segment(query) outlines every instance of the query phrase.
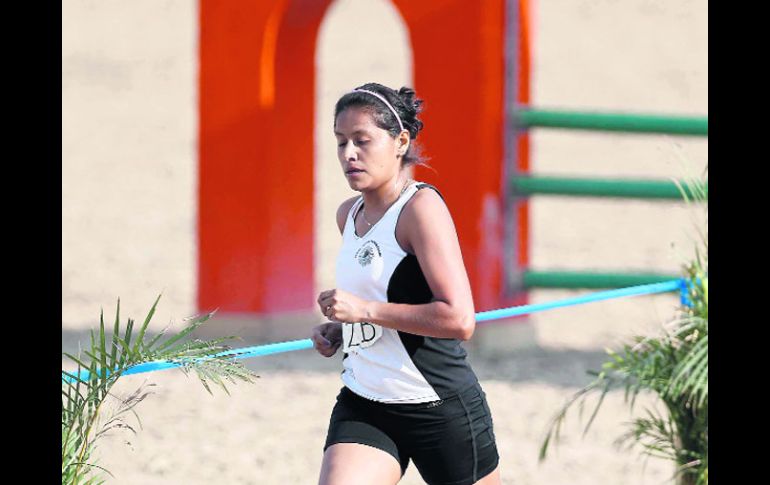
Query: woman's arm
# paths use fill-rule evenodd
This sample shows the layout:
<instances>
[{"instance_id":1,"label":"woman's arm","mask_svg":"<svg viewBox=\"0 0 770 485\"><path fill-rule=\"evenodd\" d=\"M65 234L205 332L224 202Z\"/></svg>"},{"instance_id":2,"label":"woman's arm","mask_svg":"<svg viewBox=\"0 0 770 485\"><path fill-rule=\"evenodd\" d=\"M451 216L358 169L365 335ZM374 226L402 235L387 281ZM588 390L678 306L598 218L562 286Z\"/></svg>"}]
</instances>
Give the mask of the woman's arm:
<instances>
[{"instance_id":1,"label":"woman's arm","mask_svg":"<svg viewBox=\"0 0 770 485\"><path fill-rule=\"evenodd\" d=\"M419 190L404 208L398 226L397 237L407 251L415 254L434 297L431 303L415 305L363 300L343 290L335 289L320 293L318 301L321 311L331 319L346 322L366 321L390 328L420 335L467 340L471 337L475 328L475 315L470 286L463 262L455 228L448 209L438 194L431 190Z\"/></svg>"},{"instance_id":2,"label":"woman's arm","mask_svg":"<svg viewBox=\"0 0 770 485\"><path fill-rule=\"evenodd\" d=\"M432 303L417 305L370 301L366 308L367 316L366 321L420 335L468 340L472 336L475 326L475 313L470 286L464 265L455 227L447 207L439 195L433 190L427 188L418 191L404 208L397 228L397 238L406 251L415 255L433 295Z\"/></svg>"}]
</instances>

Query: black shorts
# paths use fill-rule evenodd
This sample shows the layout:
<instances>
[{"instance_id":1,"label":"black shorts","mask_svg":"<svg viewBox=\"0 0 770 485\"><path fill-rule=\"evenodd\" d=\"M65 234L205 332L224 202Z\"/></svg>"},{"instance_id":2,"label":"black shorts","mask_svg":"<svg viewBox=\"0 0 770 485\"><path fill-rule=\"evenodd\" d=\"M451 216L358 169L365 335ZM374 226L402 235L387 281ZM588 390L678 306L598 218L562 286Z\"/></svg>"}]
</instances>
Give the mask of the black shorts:
<instances>
[{"instance_id":1,"label":"black shorts","mask_svg":"<svg viewBox=\"0 0 770 485\"><path fill-rule=\"evenodd\" d=\"M452 397L431 403L409 404L389 404L372 401L357 395L344 386L341 390L332 412L324 450L335 443L360 443L380 449L392 455L400 463L402 477L411 459L428 485L470 485L492 472L498 464L499 458L495 442L492 419L485 394L477 383L464 391Z\"/></svg>"}]
</instances>

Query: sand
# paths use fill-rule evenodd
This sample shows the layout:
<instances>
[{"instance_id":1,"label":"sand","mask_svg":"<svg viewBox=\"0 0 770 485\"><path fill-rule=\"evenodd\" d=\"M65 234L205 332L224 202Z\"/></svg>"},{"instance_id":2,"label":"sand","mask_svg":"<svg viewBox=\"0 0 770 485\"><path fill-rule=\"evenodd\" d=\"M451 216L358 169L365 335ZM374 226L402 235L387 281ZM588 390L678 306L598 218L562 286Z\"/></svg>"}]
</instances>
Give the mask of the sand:
<instances>
[{"instance_id":1,"label":"sand","mask_svg":"<svg viewBox=\"0 0 770 485\"><path fill-rule=\"evenodd\" d=\"M110 318L120 297L122 315L141 320L160 291L164 293L151 329L155 331L195 313L195 255L197 7L192 1L67 1L63 7L62 349L71 352L97 322L101 307ZM100 464L114 473L113 484L260 484L315 483L328 419L339 386L339 358L325 359L308 350L244 361L261 376L256 383L232 386L230 396L215 388L213 397L195 379L175 370L127 377L116 385L116 393L129 393L146 380L155 384L152 395L136 408L144 428L137 433L115 433L100 443ZM599 368L606 347L615 347L634 333L651 334L675 312L676 297L664 295L610 301L535 314L530 319L539 347L495 359L472 351L471 360L489 397L501 459L501 475L505 484L602 483L665 484L673 469L669 462L652 459L645 463L635 451L622 451L612 445L632 416L619 393L610 394L589 433L583 438L577 412L570 415L560 444L546 462L538 465L537 452L550 417L571 394L589 380L585 370ZM650 0L540 0L533 7L533 102L536 106L641 111L700 115L708 113L707 2L703 0L654 1ZM550 198L532 200L532 266L542 268L675 271L691 252L695 212L677 203ZM329 124L333 102L347 87L376 79L388 85L409 84L411 70L405 34L392 7L383 0L340 0L331 7L321 30L318 47L317 174L317 289L334 285L329 261L340 240L333 220L336 204L351 193L338 171ZM707 162L708 140L660 136L615 135L543 131L532 133L533 171L544 174L675 178L702 171ZM576 295L570 291L534 291L533 303ZM401 484L423 483L412 465ZM643 396L637 407L656 406L653 396Z\"/></svg>"}]
</instances>

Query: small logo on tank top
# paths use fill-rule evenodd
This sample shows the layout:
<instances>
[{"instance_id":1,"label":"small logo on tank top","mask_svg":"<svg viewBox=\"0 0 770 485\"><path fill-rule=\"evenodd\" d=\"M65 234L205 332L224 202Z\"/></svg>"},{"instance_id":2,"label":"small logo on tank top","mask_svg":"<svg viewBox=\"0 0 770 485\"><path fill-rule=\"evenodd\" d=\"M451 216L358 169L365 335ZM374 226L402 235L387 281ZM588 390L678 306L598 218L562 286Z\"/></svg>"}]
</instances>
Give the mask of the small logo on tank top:
<instances>
[{"instance_id":1,"label":"small logo on tank top","mask_svg":"<svg viewBox=\"0 0 770 485\"><path fill-rule=\"evenodd\" d=\"M361 275L367 280L374 281L378 281L382 276L384 269L384 261L382 256L382 252L377 242L368 239L356 252L354 257L360 266Z\"/></svg>"},{"instance_id":2,"label":"small logo on tank top","mask_svg":"<svg viewBox=\"0 0 770 485\"><path fill-rule=\"evenodd\" d=\"M367 266L371 263L375 256L381 257L382 255L381 251L378 244L375 241L369 240L362 246L361 246L355 254L355 257L359 264L363 267Z\"/></svg>"}]
</instances>

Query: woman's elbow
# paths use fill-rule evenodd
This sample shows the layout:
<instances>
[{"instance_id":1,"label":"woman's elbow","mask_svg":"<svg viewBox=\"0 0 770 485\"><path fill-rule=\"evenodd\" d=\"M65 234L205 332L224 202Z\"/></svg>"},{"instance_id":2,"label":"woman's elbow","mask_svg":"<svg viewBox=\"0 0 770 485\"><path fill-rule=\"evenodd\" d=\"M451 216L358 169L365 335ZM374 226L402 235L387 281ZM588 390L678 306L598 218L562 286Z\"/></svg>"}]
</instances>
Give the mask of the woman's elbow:
<instances>
[{"instance_id":1,"label":"woman's elbow","mask_svg":"<svg viewBox=\"0 0 770 485\"><path fill-rule=\"evenodd\" d=\"M459 339L464 341L468 341L472 336L475 330L476 322L474 313L466 313L460 316L458 328L459 332Z\"/></svg>"}]
</instances>

